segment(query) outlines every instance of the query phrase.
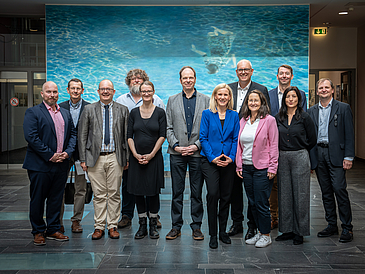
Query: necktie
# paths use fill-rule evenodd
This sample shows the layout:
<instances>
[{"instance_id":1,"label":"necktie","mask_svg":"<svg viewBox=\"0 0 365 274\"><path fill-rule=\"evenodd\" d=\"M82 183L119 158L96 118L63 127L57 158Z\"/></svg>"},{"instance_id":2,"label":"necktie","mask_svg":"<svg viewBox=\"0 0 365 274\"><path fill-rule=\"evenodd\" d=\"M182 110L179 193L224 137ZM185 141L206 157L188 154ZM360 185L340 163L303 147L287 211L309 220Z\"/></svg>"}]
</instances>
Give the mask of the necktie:
<instances>
[{"instance_id":1,"label":"necktie","mask_svg":"<svg viewBox=\"0 0 365 274\"><path fill-rule=\"evenodd\" d=\"M110 142L110 137L109 120L109 105L105 105L105 129L104 142L107 146Z\"/></svg>"}]
</instances>

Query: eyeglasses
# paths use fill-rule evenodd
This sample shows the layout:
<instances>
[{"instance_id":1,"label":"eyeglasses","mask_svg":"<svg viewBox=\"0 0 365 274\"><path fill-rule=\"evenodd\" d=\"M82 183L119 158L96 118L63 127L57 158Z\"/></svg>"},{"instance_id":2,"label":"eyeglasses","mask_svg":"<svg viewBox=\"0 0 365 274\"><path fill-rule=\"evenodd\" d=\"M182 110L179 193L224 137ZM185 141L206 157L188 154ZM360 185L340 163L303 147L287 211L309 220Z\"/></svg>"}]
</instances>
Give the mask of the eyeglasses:
<instances>
[{"instance_id":1,"label":"eyeglasses","mask_svg":"<svg viewBox=\"0 0 365 274\"><path fill-rule=\"evenodd\" d=\"M144 94L152 93L154 91L152 90L145 90L143 91L139 91Z\"/></svg>"},{"instance_id":2,"label":"eyeglasses","mask_svg":"<svg viewBox=\"0 0 365 274\"><path fill-rule=\"evenodd\" d=\"M249 101L248 99L248 103L258 103L261 101L257 99L252 100L251 98Z\"/></svg>"},{"instance_id":3,"label":"eyeglasses","mask_svg":"<svg viewBox=\"0 0 365 274\"><path fill-rule=\"evenodd\" d=\"M108 92L112 92L114 90L110 88L100 88L99 91L102 92L106 92L104 91Z\"/></svg>"},{"instance_id":4,"label":"eyeglasses","mask_svg":"<svg viewBox=\"0 0 365 274\"><path fill-rule=\"evenodd\" d=\"M253 69L249 68L246 68L242 69L238 69L236 70L240 73L245 72L249 72Z\"/></svg>"}]
</instances>

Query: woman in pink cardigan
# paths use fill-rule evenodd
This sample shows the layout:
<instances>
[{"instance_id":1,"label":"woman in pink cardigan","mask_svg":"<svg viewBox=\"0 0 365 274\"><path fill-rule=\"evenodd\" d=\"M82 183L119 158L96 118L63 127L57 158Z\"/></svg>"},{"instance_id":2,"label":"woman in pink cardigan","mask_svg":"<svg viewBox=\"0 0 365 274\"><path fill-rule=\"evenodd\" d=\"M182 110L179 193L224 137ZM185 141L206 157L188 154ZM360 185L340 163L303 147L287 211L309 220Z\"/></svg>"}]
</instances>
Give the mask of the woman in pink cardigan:
<instances>
[{"instance_id":1,"label":"woman in pink cardigan","mask_svg":"<svg viewBox=\"0 0 365 274\"><path fill-rule=\"evenodd\" d=\"M273 179L277 171L279 150L278 152L278 131L275 118L269 115L269 108L265 97L259 90L253 90L246 96L241 110L243 118L240 121L240 129L238 137L238 142L236 158L236 170L239 177L243 178L244 185L247 197L252 207L252 212L259 231L254 237L246 240L246 244L254 245L257 247L266 247L272 243L270 235L271 225L271 220L269 206L269 199L273 183Z\"/></svg>"}]
</instances>

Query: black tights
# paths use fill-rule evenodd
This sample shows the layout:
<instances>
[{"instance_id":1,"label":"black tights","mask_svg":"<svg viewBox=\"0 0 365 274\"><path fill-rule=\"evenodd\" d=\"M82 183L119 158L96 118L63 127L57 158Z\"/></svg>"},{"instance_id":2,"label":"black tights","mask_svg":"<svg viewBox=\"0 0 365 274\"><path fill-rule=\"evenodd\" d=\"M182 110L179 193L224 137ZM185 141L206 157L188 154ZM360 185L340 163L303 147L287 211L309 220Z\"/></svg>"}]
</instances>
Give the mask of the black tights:
<instances>
[{"instance_id":1,"label":"black tights","mask_svg":"<svg viewBox=\"0 0 365 274\"><path fill-rule=\"evenodd\" d=\"M159 194L157 194L153 196L137 196L136 194L135 198L138 214L141 214L147 212L147 209L150 213L155 214L157 214L159 210L160 204Z\"/></svg>"}]
</instances>

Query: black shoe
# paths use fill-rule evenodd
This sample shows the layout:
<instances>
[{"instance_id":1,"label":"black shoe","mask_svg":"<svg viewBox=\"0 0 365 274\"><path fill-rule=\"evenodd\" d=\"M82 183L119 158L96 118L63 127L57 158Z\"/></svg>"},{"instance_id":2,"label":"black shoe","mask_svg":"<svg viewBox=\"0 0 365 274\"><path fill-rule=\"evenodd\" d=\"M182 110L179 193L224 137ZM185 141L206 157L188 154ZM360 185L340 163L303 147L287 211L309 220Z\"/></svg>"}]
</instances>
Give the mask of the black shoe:
<instances>
[{"instance_id":1,"label":"black shoe","mask_svg":"<svg viewBox=\"0 0 365 274\"><path fill-rule=\"evenodd\" d=\"M277 241L284 241L294 239L296 235L292 232L288 232L290 233L284 233L274 239Z\"/></svg>"},{"instance_id":2,"label":"black shoe","mask_svg":"<svg viewBox=\"0 0 365 274\"><path fill-rule=\"evenodd\" d=\"M345 243L347 242L351 242L353 239L353 233L352 231L347 229L343 229L343 230L340 237L339 242Z\"/></svg>"},{"instance_id":3,"label":"black shoe","mask_svg":"<svg viewBox=\"0 0 365 274\"><path fill-rule=\"evenodd\" d=\"M159 237L159 233L157 229L157 217L153 218L154 217L150 217L149 222L149 230L150 238L153 239L158 239Z\"/></svg>"},{"instance_id":4,"label":"black shoe","mask_svg":"<svg viewBox=\"0 0 365 274\"><path fill-rule=\"evenodd\" d=\"M251 228L249 227L245 236L245 240L251 239L253 237L257 234L257 229L255 228Z\"/></svg>"},{"instance_id":5,"label":"black shoe","mask_svg":"<svg viewBox=\"0 0 365 274\"><path fill-rule=\"evenodd\" d=\"M231 240L227 233L224 232L222 233L223 232L219 233L219 240L226 244L231 244Z\"/></svg>"},{"instance_id":6,"label":"black shoe","mask_svg":"<svg viewBox=\"0 0 365 274\"><path fill-rule=\"evenodd\" d=\"M293 238L293 243L294 245L298 245L303 244L303 236L295 235L294 240Z\"/></svg>"},{"instance_id":7,"label":"black shoe","mask_svg":"<svg viewBox=\"0 0 365 274\"><path fill-rule=\"evenodd\" d=\"M228 236L233 236L240 233L243 233L243 228L242 223L240 224L234 224L231 226L229 231L228 232Z\"/></svg>"},{"instance_id":8,"label":"black shoe","mask_svg":"<svg viewBox=\"0 0 365 274\"><path fill-rule=\"evenodd\" d=\"M135 235L135 239L142 239L148 234L147 229L147 217L140 217L139 220L139 229L136 233Z\"/></svg>"},{"instance_id":9,"label":"black shoe","mask_svg":"<svg viewBox=\"0 0 365 274\"><path fill-rule=\"evenodd\" d=\"M215 249L219 247L218 246L217 236L211 236L210 239L209 246L211 249Z\"/></svg>"},{"instance_id":10,"label":"black shoe","mask_svg":"<svg viewBox=\"0 0 365 274\"><path fill-rule=\"evenodd\" d=\"M338 227L336 226L328 225L325 229L319 232L318 232L317 236L320 237L329 237L333 235L338 235Z\"/></svg>"}]
</instances>

